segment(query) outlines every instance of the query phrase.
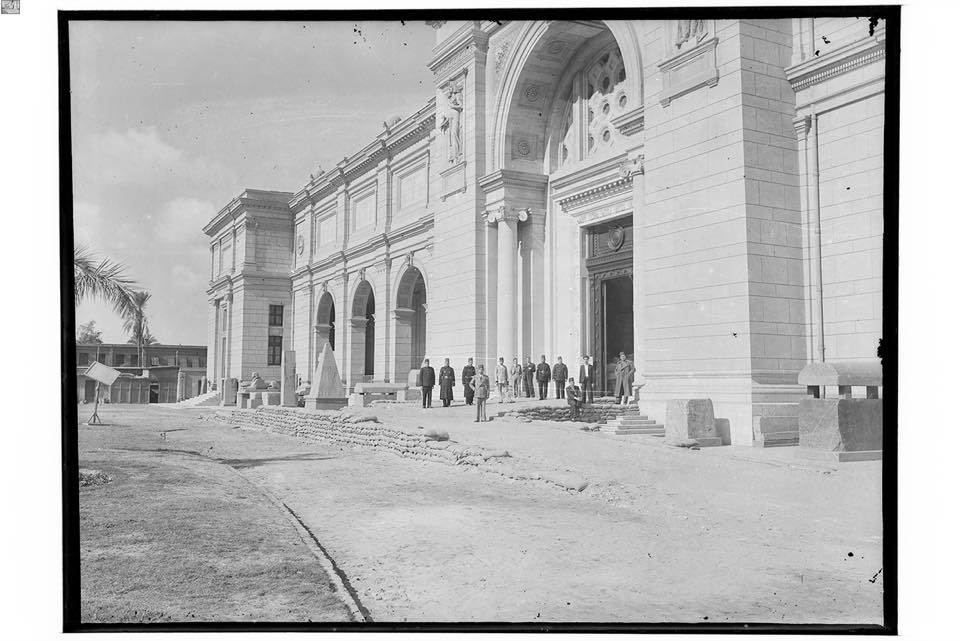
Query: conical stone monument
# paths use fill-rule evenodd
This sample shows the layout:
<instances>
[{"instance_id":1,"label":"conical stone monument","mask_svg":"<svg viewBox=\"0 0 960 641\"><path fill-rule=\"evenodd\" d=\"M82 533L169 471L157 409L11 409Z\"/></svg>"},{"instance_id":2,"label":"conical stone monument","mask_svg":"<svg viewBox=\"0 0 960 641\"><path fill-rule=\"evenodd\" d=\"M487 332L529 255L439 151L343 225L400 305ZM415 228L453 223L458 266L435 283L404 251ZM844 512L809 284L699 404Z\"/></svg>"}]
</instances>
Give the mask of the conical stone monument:
<instances>
[{"instance_id":1,"label":"conical stone monument","mask_svg":"<svg viewBox=\"0 0 960 641\"><path fill-rule=\"evenodd\" d=\"M305 400L305 407L311 409L341 409L348 404L344 385L340 377L333 352L329 343L326 343L323 351L318 361L311 384L311 389Z\"/></svg>"}]
</instances>

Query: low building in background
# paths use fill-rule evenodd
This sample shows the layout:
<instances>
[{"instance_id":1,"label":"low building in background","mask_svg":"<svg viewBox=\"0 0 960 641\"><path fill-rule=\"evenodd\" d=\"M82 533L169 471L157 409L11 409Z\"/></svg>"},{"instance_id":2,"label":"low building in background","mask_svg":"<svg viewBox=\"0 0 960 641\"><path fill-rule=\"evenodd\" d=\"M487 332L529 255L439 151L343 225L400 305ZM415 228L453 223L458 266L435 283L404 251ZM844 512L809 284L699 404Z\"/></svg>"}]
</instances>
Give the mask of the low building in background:
<instances>
[{"instance_id":1,"label":"low building in background","mask_svg":"<svg viewBox=\"0 0 960 641\"><path fill-rule=\"evenodd\" d=\"M156 344L144 347L144 362L141 363L137 345L108 343L98 344L77 344L76 353L77 383L77 399L81 402L92 402L96 394L96 382L83 375L84 371L95 361L119 370L121 375L108 390L101 390L101 397L108 402L119 403L171 403L200 395L206 391L206 346L188 345L166 345ZM182 386L178 385L182 374L183 379Z\"/></svg>"}]
</instances>

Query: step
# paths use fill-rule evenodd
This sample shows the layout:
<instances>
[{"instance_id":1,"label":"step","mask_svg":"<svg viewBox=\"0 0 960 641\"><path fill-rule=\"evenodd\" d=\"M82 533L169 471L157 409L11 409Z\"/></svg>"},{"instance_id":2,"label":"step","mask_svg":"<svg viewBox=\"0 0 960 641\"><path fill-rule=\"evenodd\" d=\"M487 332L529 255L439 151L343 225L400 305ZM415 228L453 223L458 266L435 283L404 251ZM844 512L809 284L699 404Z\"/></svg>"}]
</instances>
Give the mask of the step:
<instances>
[{"instance_id":1,"label":"step","mask_svg":"<svg viewBox=\"0 0 960 641\"><path fill-rule=\"evenodd\" d=\"M782 432L766 432L761 434L755 445L762 447L786 447L799 445L799 431L784 431Z\"/></svg>"},{"instance_id":2,"label":"step","mask_svg":"<svg viewBox=\"0 0 960 641\"><path fill-rule=\"evenodd\" d=\"M640 435L659 436L661 437L665 435L665 429L663 425L657 424L653 424L641 427L624 427L611 424L601 426L600 431L608 434L625 435Z\"/></svg>"}]
</instances>

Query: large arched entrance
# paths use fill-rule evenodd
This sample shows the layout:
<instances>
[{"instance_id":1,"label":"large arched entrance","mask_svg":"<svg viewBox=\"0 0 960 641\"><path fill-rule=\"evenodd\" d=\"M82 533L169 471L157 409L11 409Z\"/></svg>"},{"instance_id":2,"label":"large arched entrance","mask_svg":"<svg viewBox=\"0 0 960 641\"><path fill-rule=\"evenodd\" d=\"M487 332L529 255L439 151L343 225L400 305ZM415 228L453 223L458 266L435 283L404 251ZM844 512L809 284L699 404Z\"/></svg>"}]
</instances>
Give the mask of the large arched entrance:
<instances>
[{"instance_id":1,"label":"large arched entrance","mask_svg":"<svg viewBox=\"0 0 960 641\"><path fill-rule=\"evenodd\" d=\"M375 300L373 290L369 282L364 280L360 283L354 296L352 307L352 316L350 320L351 343L350 352L350 381L351 385L359 382L372 380L374 373L375 335Z\"/></svg>"},{"instance_id":2,"label":"large arched entrance","mask_svg":"<svg viewBox=\"0 0 960 641\"><path fill-rule=\"evenodd\" d=\"M580 354L592 355L597 371L597 389L607 389L606 373L621 350L632 358L636 349L633 223L634 198L632 161L642 152L643 86L637 34L626 24L595 21L562 22L534 22L518 35L510 60L499 83L490 157L492 173L483 179L488 211L497 211L498 273L489 276L497 279L498 305L496 344L515 345L521 355L545 353L578 362ZM503 287L503 283L517 283L515 292ZM516 253L503 251L504 246L517 247ZM503 328L503 321L510 316L516 319Z\"/></svg>"},{"instance_id":3,"label":"large arched entrance","mask_svg":"<svg viewBox=\"0 0 960 641\"><path fill-rule=\"evenodd\" d=\"M419 368L426 355L426 285L422 274L418 268L410 266L406 269L400 279L396 299L396 308L394 312L395 324L395 364L394 381L406 381L409 370Z\"/></svg>"},{"instance_id":4,"label":"large arched entrance","mask_svg":"<svg viewBox=\"0 0 960 641\"><path fill-rule=\"evenodd\" d=\"M334 299L330 292L324 292L318 304L317 311L315 329L315 337L316 353L313 364L315 368L317 360L323 352L326 344L329 344L332 350L336 351L336 315Z\"/></svg>"}]
</instances>

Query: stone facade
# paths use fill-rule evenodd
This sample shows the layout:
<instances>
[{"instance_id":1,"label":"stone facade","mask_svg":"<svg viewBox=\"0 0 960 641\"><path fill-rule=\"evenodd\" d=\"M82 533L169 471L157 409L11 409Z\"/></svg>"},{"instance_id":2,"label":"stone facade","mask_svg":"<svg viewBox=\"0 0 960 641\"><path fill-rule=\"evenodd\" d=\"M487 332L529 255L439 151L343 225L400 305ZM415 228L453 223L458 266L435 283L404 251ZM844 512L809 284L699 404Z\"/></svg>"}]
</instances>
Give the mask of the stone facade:
<instances>
[{"instance_id":1,"label":"stone facade","mask_svg":"<svg viewBox=\"0 0 960 641\"><path fill-rule=\"evenodd\" d=\"M710 398L718 418L729 420L733 444L793 444L797 438L798 371L810 360L875 358L881 323L884 24L856 18L745 20L437 22L434 57L425 62L434 73L436 94L418 113L391 123L369 144L326 171L318 169L296 193L247 191L223 209L204 231L211 237L210 379L279 376L268 364L269 305L283 305L282 348L296 350L297 374L307 381L325 344L332 341L340 372L349 387L363 381L405 381L424 355L437 364L448 356L458 371L469 356L490 371L497 358L563 356L575 376L580 354L592 355L604 389L617 351L626 351L637 367L638 402L643 412L660 421L671 398Z\"/></svg>"}]
</instances>

